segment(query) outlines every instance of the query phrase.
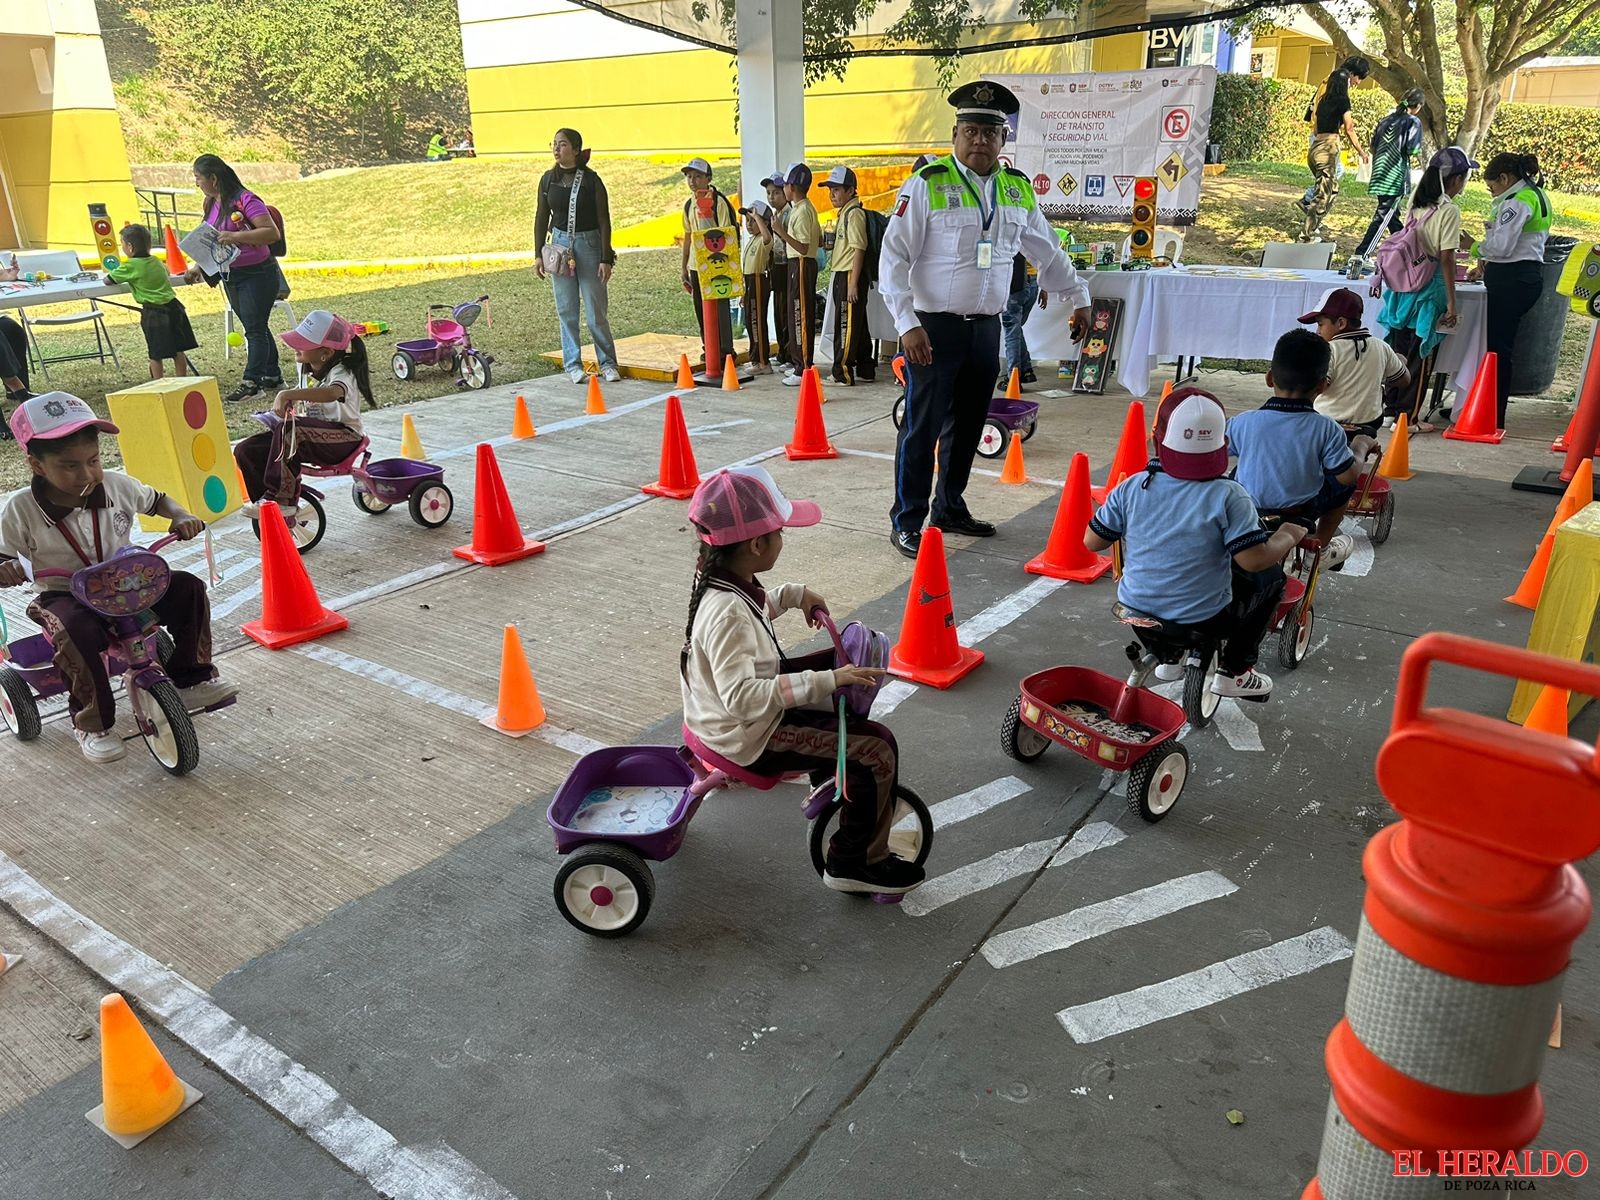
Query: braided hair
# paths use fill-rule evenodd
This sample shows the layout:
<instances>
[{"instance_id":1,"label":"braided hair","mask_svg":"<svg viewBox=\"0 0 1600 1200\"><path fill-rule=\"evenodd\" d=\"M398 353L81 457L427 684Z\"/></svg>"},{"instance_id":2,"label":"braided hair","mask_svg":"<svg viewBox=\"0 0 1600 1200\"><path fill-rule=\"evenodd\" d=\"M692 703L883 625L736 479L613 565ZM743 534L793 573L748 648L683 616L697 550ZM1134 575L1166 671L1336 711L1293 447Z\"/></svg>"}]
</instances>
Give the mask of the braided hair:
<instances>
[{"instance_id":1,"label":"braided hair","mask_svg":"<svg viewBox=\"0 0 1600 1200\"><path fill-rule=\"evenodd\" d=\"M728 545L715 545L701 540L698 546L699 551L692 586L685 631L685 639L680 654L680 673L686 677L687 665L691 649L693 629L699 606L708 587L713 572L733 559L735 553L743 543L735 543ZM696 524L697 531L706 532Z\"/></svg>"}]
</instances>

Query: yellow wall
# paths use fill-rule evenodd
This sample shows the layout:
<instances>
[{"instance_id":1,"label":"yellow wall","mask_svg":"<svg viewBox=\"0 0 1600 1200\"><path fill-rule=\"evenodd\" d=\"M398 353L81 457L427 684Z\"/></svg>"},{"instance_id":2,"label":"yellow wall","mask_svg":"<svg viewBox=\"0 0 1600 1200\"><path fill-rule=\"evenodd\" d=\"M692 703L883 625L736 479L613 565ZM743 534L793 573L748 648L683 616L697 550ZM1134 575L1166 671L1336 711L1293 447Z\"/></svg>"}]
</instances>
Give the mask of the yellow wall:
<instances>
[{"instance_id":1,"label":"yellow wall","mask_svg":"<svg viewBox=\"0 0 1600 1200\"><path fill-rule=\"evenodd\" d=\"M1501 84L1501 95L1519 102L1588 107L1600 107L1600 65L1577 64L1569 66L1524 68Z\"/></svg>"},{"instance_id":2,"label":"yellow wall","mask_svg":"<svg viewBox=\"0 0 1600 1200\"><path fill-rule=\"evenodd\" d=\"M1145 68L1147 51L1146 34L1132 33L1097 39L1092 42L1092 69L1096 71L1116 71L1141 70Z\"/></svg>"},{"instance_id":3,"label":"yellow wall","mask_svg":"<svg viewBox=\"0 0 1600 1200\"><path fill-rule=\"evenodd\" d=\"M1252 46L1254 50L1259 51L1276 48L1278 52L1277 65L1274 74L1276 78L1315 84L1320 84L1339 64L1339 56L1332 46L1302 34L1289 31L1254 35Z\"/></svg>"}]
</instances>

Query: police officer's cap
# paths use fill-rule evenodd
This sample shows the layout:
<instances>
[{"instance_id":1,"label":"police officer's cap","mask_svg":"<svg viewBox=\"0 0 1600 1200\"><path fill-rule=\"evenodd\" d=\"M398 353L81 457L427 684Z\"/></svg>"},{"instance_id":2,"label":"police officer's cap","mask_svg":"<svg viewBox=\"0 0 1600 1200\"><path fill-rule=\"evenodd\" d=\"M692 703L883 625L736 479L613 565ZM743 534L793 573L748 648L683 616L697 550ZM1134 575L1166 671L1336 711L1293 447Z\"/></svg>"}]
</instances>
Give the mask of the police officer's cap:
<instances>
[{"instance_id":1,"label":"police officer's cap","mask_svg":"<svg viewBox=\"0 0 1600 1200\"><path fill-rule=\"evenodd\" d=\"M949 94L948 102L956 108L956 122L985 125L1006 125L1009 117L1019 112L1020 103L1015 95L1002 84L985 80L979 80L964 85Z\"/></svg>"}]
</instances>

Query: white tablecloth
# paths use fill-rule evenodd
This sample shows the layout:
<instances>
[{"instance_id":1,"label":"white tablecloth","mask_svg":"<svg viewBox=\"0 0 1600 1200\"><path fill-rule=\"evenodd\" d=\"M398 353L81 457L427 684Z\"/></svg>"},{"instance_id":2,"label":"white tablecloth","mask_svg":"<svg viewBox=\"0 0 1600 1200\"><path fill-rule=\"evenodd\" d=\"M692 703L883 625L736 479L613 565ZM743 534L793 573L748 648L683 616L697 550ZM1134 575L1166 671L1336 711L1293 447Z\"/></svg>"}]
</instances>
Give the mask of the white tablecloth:
<instances>
[{"instance_id":1,"label":"white tablecloth","mask_svg":"<svg viewBox=\"0 0 1600 1200\"><path fill-rule=\"evenodd\" d=\"M1352 284L1335 271L1300 271L1262 276L1257 268L1208 268L1194 275L1180 268L1133 272L1087 272L1084 276L1094 297L1120 297L1125 304L1115 352L1117 380L1134 396L1149 395L1158 360L1189 356L1204 358L1270 359L1274 344L1331 287L1349 286L1364 298L1366 327L1381 332L1377 319L1383 302L1368 295L1370 279ZM1441 346L1436 367L1461 396L1469 389L1485 351L1485 292L1481 285L1456 285L1460 322ZM1049 308L1032 312L1025 328L1030 353L1041 360L1077 357L1068 329L1069 310L1053 298Z\"/></svg>"},{"instance_id":2,"label":"white tablecloth","mask_svg":"<svg viewBox=\"0 0 1600 1200\"><path fill-rule=\"evenodd\" d=\"M868 328L872 339L895 343L899 337L893 319L875 284L869 288L867 304ZM814 361L820 365L831 365L834 355L832 335L836 305L832 295L830 279L826 278L818 285L826 289L826 304L823 322L817 333L814 351Z\"/></svg>"},{"instance_id":3,"label":"white tablecloth","mask_svg":"<svg viewBox=\"0 0 1600 1200\"><path fill-rule=\"evenodd\" d=\"M102 282L97 272L92 279L73 282L65 279L53 279L41 284L15 283L0 283L0 309L29 307L50 304L68 303L91 298L101 298L128 294L131 290L124 284ZM188 282L183 276L170 276L173 287L183 286Z\"/></svg>"}]
</instances>

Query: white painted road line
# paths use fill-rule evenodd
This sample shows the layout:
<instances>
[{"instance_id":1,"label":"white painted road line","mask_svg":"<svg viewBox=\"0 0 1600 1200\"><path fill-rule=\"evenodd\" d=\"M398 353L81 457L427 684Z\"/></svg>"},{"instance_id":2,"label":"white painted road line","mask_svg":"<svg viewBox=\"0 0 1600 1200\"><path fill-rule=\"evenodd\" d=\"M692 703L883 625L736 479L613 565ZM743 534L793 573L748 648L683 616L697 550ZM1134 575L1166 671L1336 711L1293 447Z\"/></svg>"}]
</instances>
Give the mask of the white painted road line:
<instances>
[{"instance_id":1,"label":"white painted road line","mask_svg":"<svg viewBox=\"0 0 1600 1200\"><path fill-rule=\"evenodd\" d=\"M161 1022L171 1036L307 1136L383 1196L404 1200L514 1200L513 1194L442 1142L410 1148L349 1104L326 1081L235 1020L197 986L77 912L37 882L4 854L0 854L0 900L111 986L126 994Z\"/></svg>"},{"instance_id":2,"label":"white painted road line","mask_svg":"<svg viewBox=\"0 0 1600 1200\"><path fill-rule=\"evenodd\" d=\"M844 447L839 447L839 454L883 460L893 462L896 456L892 453ZM1031 484L1039 484L1056 488L1064 487L1064 480L1037 478L1030 475L1027 482ZM974 466L970 474L999 478L1002 472Z\"/></svg>"},{"instance_id":3,"label":"white painted road line","mask_svg":"<svg viewBox=\"0 0 1600 1200\"><path fill-rule=\"evenodd\" d=\"M1141 924L1237 891L1239 887L1217 872L1207 871L1173 879L1127 894L1085 906L1059 916L991 937L981 948L984 957L996 968L1009 967L1136 924Z\"/></svg>"},{"instance_id":4,"label":"white painted road line","mask_svg":"<svg viewBox=\"0 0 1600 1200\"><path fill-rule=\"evenodd\" d=\"M999 851L981 860L929 880L920 888L906 896L901 906L903 912L912 917L920 917L948 904L1012 879L1033 873L1041 868L1063 866L1095 850L1116 844L1127 837L1122 831L1104 821L1086 825L1063 844L1063 838L1046 839Z\"/></svg>"},{"instance_id":5,"label":"white painted road line","mask_svg":"<svg viewBox=\"0 0 1600 1200\"><path fill-rule=\"evenodd\" d=\"M1151 1023L1198 1010L1246 992L1307 973L1352 956L1352 943L1332 927L1323 927L1296 937L1238 955L1184 975L1059 1011L1056 1018L1077 1043L1084 1044L1131 1031Z\"/></svg>"},{"instance_id":6,"label":"white painted road line","mask_svg":"<svg viewBox=\"0 0 1600 1200\"><path fill-rule=\"evenodd\" d=\"M1015 777L1007 776L930 806L930 814L935 830L943 829L982 813L1002 803L1032 790L1030 786Z\"/></svg>"},{"instance_id":7,"label":"white painted road line","mask_svg":"<svg viewBox=\"0 0 1600 1200\"><path fill-rule=\"evenodd\" d=\"M874 700L870 715L871 719L880 721L895 710L903 701L916 693L918 689L917 685L904 680L890 678L884 685Z\"/></svg>"},{"instance_id":8,"label":"white painted road line","mask_svg":"<svg viewBox=\"0 0 1600 1200\"><path fill-rule=\"evenodd\" d=\"M1127 836L1122 830L1106 822L1092 822L1084 826L1056 853L1048 864L1051 869L1065 866L1093 851L1115 845L1125 840Z\"/></svg>"},{"instance_id":9,"label":"white painted road line","mask_svg":"<svg viewBox=\"0 0 1600 1200\"><path fill-rule=\"evenodd\" d=\"M1044 576L991 605L960 626L958 632L960 643L972 648L1028 612L1045 598L1063 586L1064 581Z\"/></svg>"}]
</instances>

